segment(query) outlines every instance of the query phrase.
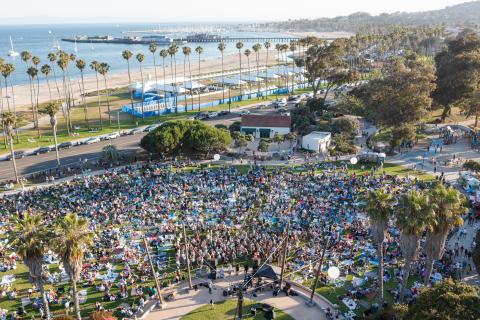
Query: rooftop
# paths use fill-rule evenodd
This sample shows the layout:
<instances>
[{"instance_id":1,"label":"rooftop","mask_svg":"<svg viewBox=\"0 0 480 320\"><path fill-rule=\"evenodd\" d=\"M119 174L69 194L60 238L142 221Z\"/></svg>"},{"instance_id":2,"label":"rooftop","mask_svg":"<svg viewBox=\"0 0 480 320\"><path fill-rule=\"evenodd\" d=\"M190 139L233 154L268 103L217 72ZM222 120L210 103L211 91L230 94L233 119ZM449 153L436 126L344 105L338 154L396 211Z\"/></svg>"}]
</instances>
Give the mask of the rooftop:
<instances>
[{"instance_id":1,"label":"rooftop","mask_svg":"<svg viewBox=\"0 0 480 320\"><path fill-rule=\"evenodd\" d=\"M271 115L242 115L241 126L244 127L285 127L290 128L291 124L291 116Z\"/></svg>"},{"instance_id":2,"label":"rooftop","mask_svg":"<svg viewBox=\"0 0 480 320\"><path fill-rule=\"evenodd\" d=\"M331 134L330 132L314 131L309 134L303 137L307 137L313 139L324 139L330 136L331 136Z\"/></svg>"}]
</instances>

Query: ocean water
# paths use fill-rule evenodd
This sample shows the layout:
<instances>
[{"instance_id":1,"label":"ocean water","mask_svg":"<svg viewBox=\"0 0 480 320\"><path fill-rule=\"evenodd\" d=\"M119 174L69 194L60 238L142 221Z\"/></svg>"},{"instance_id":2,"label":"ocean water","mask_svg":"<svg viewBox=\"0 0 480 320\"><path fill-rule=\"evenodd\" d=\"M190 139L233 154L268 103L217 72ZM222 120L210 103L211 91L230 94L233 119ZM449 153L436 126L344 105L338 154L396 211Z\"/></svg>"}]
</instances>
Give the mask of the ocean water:
<instances>
[{"instance_id":1,"label":"ocean water","mask_svg":"<svg viewBox=\"0 0 480 320\"><path fill-rule=\"evenodd\" d=\"M154 29L167 30L162 34L174 38L180 38L197 31L216 30L211 33L232 37L283 37L288 35L277 33L262 33L237 31L233 25L212 26L206 25L164 24L149 25L145 24L96 24L64 25L36 25L14 26L0 26L0 55L6 62L15 64L16 71L11 78L14 85L20 85L28 83L27 67L20 57L12 58L7 56L10 49L10 36L12 39L15 51L20 52L27 50L34 56L38 56L41 60L40 66L49 62L47 58L48 53L56 51L54 47L57 42L63 51L74 53L75 44L61 41L62 38L85 35L89 36L100 35L110 35L116 37L122 37L126 31L150 30ZM127 65L121 54L123 50L128 49L135 54L142 52L145 56L144 67L153 67L153 58L146 45L103 44L77 43L77 57L86 61L87 65L94 60L107 63L111 66L110 73L126 71ZM197 56L193 49L201 45L204 49L201 59L208 59L220 57L220 53L217 48L218 43L190 43L186 44L192 48L191 60L196 62ZM238 53L234 42L227 42L225 54ZM72 78L79 78L79 72L73 63L70 63L69 72ZM162 60L158 52L165 47L159 46L157 53L157 66L161 66ZM135 59L131 59L132 70L138 70L138 64ZM180 49L177 55L177 62L183 61L183 55ZM89 67L85 69L85 76L95 75ZM250 48L256 42L246 43L243 49ZM57 78L61 71L56 65ZM39 72L40 80L44 81L44 76ZM165 64L169 63L168 57ZM272 43L272 48L276 44Z\"/></svg>"}]
</instances>

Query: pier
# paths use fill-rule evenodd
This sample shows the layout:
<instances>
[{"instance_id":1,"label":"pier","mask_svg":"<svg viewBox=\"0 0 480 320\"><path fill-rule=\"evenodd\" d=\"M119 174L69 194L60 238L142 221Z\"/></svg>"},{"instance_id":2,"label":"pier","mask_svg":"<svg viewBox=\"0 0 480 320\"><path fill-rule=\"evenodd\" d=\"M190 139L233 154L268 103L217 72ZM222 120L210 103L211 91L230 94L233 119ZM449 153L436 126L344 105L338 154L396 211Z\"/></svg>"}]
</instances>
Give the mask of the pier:
<instances>
[{"instance_id":1,"label":"pier","mask_svg":"<svg viewBox=\"0 0 480 320\"><path fill-rule=\"evenodd\" d=\"M203 43L209 43L232 42L257 42L262 43L267 41L273 43L287 43L301 39L300 37L230 37L210 39L208 38L194 38L191 37L187 38L182 38L174 39L175 42Z\"/></svg>"}]
</instances>

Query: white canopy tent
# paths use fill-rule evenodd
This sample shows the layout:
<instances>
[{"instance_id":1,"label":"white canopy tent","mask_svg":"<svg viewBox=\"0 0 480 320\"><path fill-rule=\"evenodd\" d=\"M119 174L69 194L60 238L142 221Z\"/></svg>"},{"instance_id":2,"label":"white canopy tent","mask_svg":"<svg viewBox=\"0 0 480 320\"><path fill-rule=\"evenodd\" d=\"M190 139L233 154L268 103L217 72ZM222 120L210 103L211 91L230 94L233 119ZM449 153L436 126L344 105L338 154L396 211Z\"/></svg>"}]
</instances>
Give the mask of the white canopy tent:
<instances>
[{"instance_id":1,"label":"white canopy tent","mask_svg":"<svg viewBox=\"0 0 480 320\"><path fill-rule=\"evenodd\" d=\"M185 81L183 85L184 88L190 90L199 89L207 87L207 86L195 81Z\"/></svg>"},{"instance_id":2,"label":"white canopy tent","mask_svg":"<svg viewBox=\"0 0 480 320\"><path fill-rule=\"evenodd\" d=\"M262 79L254 75L242 74L241 78L240 79L240 75L235 76L231 77L232 79L239 80L241 79L242 81L249 82L258 82L262 81Z\"/></svg>"},{"instance_id":3,"label":"white canopy tent","mask_svg":"<svg viewBox=\"0 0 480 320\"><path fill-rule=\"evenodd\" d=\"M239 79L231 78L226 78L226 76L223 80L223 82L225 85L236 86L243 85L247 83L247 82L244 81ZM213 82L218 83L222 83L222 78L220 77L213 80L215 81Z\"/></svg>"},{"instance_id":4,"label":"white canopy tent","mask_svg":"<svg viewBox=\"0 0 480 320\"><path fill-rule=\"evenodd\" d=\"M257 76L264 79L275 80L280 78L280 76L278 74L271 71L266 71L258 73L260 74Z\"/></svg>"}]
</instances>

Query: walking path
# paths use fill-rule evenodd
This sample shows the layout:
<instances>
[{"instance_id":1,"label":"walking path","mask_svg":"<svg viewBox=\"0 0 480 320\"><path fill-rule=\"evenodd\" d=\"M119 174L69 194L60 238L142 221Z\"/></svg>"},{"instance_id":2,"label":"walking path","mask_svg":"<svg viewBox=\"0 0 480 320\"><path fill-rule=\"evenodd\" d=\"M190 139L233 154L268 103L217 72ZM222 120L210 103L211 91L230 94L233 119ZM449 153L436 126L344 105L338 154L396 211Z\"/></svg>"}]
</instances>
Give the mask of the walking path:
<instances>
[{"instance_id":1,"label":"walking path","mask_svg":"<svg viewBox=\"0 0 480 320\"><path fill-rule=\"evenodd\" d=\"M173 301L167 303L163 309L156 309L147 315L144 320L170 320L181 319L181 317L198 308L209 303L211 298L215 302L223 301L229 299L235 299L235 297L228 297L223 296L223 290L229 287L232 282L243 281L243 276L232 275L224 279L214 280L212 293L210 295L207 287L201 286L197 291L191 290L188 292L185 290L188 286L186 282L181 283ZM318 307L310 307L306 305L306 299L300 295L298 296L286 296L281 292L277 297L273 296L271 289L258 293L256 298L252 294L246 293L245 298L253 300L257 302L268 304L285 312L297 320L320 320L327 319L325 313ZM324 302L321 307L326 308L331 306ZM316 299L315 302L319 303L320 299Z\"/></svg>"}]
</instances>

